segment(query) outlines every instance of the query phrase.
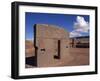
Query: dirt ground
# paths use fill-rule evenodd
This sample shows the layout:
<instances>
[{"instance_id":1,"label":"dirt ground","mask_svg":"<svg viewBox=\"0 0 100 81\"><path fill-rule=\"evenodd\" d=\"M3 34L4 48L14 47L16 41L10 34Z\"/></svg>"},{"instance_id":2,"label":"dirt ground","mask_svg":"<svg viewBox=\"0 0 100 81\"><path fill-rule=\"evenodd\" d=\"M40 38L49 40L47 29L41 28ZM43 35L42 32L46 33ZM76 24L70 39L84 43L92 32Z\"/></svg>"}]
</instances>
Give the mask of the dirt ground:
<instances>
[{"instance_id":1,"label":"dirt ground","mask_svg":"<svg viewBox=\"0 0 100 81\"><path fill-rule=\"evenodd\" d=\"M89 48L70 48L69 52L72 58L74 58L69 62L65 62L68 60L64 60L66 61L64 62L60 65L57 66L76 66L85 65L89 65ZM32 56L27 58L25 59L27 59L26 64L26 68L30 68L35 67L31 65L34 63L34 56ZM28 55L30 56L30 54Z\"/></svg>"},{"instance_id":2,"label":"dirt ground","mask_svg":"<svg viewBox=\"0 0 100 81\"><path fill-rule=\"evenodd\" d=\"M80 65L89 65L89 48L70 48L70 53L73 58L73 59L70 63L69 61L69 65L73 65L71 66L77 65L75 66Z\"/></svg>"}]
</instances>

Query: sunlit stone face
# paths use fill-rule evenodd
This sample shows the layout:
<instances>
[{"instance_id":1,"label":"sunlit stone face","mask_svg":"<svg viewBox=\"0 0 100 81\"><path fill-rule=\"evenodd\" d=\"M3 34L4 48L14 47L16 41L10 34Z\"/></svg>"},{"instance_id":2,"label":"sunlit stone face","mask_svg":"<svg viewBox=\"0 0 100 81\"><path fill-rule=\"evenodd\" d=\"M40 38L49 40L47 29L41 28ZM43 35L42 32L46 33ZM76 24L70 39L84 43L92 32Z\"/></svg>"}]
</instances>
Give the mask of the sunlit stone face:
<instances>
[{"instance_id":1,"label":"sunlit stone face","mask_svg":"<svg viewBox=\"0 0 100 81\"><path fill-rule=\"evenodd\" d=\"M63 29L63 28L52 25L42 24L36 24L34 28L36 32L35 32L34 36L35 34L34 38L35 36L34 40L35 42L34 46L35 44L35 49L36 49L38 50L35 50L36 56L36 62L38 67L43 67L62 66L66 63L70 61L71 61L72 58L69 53L69 33Z\"/></svg>"}]
</instances>

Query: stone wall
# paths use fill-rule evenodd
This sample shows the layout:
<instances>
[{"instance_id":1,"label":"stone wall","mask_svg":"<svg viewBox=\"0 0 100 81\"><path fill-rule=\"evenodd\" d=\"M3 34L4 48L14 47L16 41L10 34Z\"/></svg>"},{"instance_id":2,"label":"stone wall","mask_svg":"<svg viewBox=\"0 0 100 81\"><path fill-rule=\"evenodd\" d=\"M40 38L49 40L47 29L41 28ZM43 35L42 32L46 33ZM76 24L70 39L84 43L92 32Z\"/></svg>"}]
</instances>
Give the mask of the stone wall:
<instances>
[{"instance_id":1,"label":"stone wall","mask_svg":"<svg viewBox=\"0 0 100 81\"><path fill-rule=\"evenodd\" d=\"M43 67L58 66L63 66L65 63L65 61L67 65L67 62L71 61L72 58L71 57L69 53L69 33L62 28L52 25L40 24L36 24L34 30L35 28L36 34L35 32L36 37L35 35L35 42L36 40L35 48L37 48L36 53L37 53L36 56L37 66L39 67Z\"/></svg>"}]
</instances>

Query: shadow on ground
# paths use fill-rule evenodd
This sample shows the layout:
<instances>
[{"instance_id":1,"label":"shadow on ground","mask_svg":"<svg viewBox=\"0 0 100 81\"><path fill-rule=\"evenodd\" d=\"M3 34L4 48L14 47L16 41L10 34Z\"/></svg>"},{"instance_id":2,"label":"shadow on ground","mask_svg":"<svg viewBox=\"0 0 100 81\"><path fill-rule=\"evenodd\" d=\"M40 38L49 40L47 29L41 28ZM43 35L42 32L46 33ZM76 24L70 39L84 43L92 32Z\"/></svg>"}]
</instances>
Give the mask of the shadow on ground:
<instances>
[{"instance_id":1,"label":"shadow on ground","mask_svg":"<svg viewBox=\"0 0 100 81\"><path fill-rule=\"evenodd\" d=\"M36 66L37 65L36 61L36 57L34 56L30 57L26 57L26 63L27 65Z\"/></svg>"}]
</instances>

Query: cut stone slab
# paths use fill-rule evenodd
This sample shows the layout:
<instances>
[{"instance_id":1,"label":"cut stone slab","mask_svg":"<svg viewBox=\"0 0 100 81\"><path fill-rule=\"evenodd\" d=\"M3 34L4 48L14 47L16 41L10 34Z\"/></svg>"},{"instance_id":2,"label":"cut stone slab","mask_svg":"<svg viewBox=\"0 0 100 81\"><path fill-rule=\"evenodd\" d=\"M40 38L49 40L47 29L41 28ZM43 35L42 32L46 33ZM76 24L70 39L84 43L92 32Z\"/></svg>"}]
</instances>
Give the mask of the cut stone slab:
<instances>
[{"instance_id":1,"label":"cut stone slab","mask_svg":"<svg viewBox=\"0 0 100 81\"><path fill-rule=\"evenodd\" d=\"M34 27L35 32L34 36L35 34L34 38L35 44L35 49L38 49L36 50L35 51L37 67L46 67L61 66L65 64L63 63L66 63L72 60L73 59L69 53L69 33L63 29L63 28L52 25L42 24L36 24Z\"/></svg>"}]
</instances>

